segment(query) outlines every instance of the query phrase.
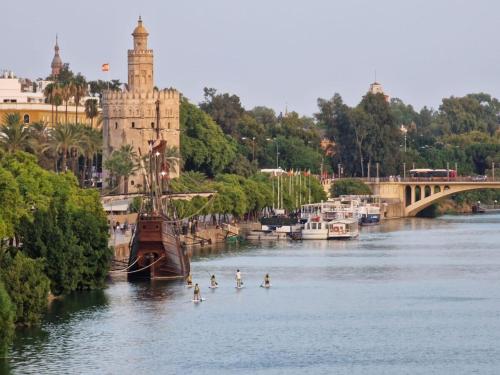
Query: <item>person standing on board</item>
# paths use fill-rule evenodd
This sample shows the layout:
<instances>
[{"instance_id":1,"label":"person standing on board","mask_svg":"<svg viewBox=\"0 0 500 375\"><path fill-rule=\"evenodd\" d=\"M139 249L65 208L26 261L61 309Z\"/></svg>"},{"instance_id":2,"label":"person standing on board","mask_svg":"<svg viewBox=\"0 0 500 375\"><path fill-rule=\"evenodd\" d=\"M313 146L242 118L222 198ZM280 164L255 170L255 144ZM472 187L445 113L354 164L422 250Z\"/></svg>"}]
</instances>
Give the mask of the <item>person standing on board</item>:
<instances>
[{"instance_id":1,"label":"person standing on board","mask_svg":"<svg viewBox=\"0 0 500 375\"><path fill-rule=\"evenodd\" d=\"M236 273L236 286L237 288L241 288L242 284L243 284L242 281L241 273L239 269L238 269Z\"/></svg>"},{"instance_id":2,"label":"person standing on board","mask_svg":"<svg viewBox=\"0 0 500 375\"><path fill-rule=\"evenodd\" d=\"M201 299L201 294L200 289L197 283L196 282L194 289L194 296L193 300L196 301L200 301Z\"/></svg>"},{"instance_id":3,"label":"person standing on board","mask_svg":"<svg viewBox=\"0 0 500 375\"><path fill-rule=\"evenodd\" d=\"M217 284L215 276L213 273L210 278L210 285L213 289L214 288L218 286L218 282Z\"/></svg>"},{"instance_id":4,"label":"person standing on board","mask_svg":"<svg viewBox=\"0 0 500 375\"><path fill-rule=\"evenodd\" d=\"M266 287L270 287L270 278L269 274L266 274L264 280L264 282L263 286Z\"/></svg>"}]
</instances>

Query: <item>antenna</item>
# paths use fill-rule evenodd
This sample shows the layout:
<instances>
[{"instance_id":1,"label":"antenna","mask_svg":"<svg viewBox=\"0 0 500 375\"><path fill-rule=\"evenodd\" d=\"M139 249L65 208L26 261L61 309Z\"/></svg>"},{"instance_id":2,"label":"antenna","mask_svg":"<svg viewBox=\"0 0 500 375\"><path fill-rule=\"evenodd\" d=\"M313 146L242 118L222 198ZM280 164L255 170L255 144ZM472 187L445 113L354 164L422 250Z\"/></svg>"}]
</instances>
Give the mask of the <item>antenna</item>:
<instances>
[{"instance_id":1,"label":"antenna","mask_svg":"<svg viewBox=\"0 0 500 375\"><path fill-rule=\"evenodd\" d=\"M375 68L374 73L375 82L374 80L375 84L377 81L377 71Z\"/></svg>"}]
</instances>

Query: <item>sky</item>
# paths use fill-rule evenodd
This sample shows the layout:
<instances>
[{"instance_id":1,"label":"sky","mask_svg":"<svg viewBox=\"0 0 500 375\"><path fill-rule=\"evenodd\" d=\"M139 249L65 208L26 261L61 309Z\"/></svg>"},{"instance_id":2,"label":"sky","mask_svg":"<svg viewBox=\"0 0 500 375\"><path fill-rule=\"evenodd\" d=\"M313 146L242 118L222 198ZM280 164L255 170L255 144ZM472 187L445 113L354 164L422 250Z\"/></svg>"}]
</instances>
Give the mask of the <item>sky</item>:
<instances>
[{"instance_id":1,"label":"sky","mask_svg":"<svg viewBox=\"0 0 500 375\"><path fill-rule=\"evenodd\" d=\"M279 112L287 108L305 115L313 115L317 110L317 98L329 98L339 92L347 104L356 106L376 77L390 97L397 97L419 109L425 105L437 109L443 97L459 96L474 92L486 92L500 98L500 2L495 0L206 0L92 0L78 1L56 0L24 0L20 1L2 1L0 5L2 45L0 52L0 69L12 70L20 77L33 78L44 77L49 74L55 36L57 32L63 61L69 63L72 70L83 74L89 79L127 79L127 49L132 48L132 33L140 14L150 34L149 45L155 52L155 80L158 87L175 87L195 104L203 100L203 87L210 87L239 96L246 109L263 104ZM102 63L110 63L110 71L107 75L100 71Z\"/></svg>"}]
</instances>

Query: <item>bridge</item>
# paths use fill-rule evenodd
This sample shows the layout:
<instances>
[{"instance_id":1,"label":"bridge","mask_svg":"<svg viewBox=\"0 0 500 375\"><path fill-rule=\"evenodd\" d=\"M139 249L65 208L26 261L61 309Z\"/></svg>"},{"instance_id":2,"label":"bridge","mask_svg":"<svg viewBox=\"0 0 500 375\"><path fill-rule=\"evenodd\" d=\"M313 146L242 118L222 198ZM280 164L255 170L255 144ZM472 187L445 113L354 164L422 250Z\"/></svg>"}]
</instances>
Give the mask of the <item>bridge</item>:
<instances>
[{"instance_id":1,"label":"bridge","mask_svg":"<svg viewBox=\"0 0 500 375\"><path fill-rule=\"evenodd\" d=\"M412 217L430 205L437 202L442 199L458 193L475 190L486 189L500 189L500 180L474 181L467 177L458 177L448 181L427 179L378 179L364 179L364 181L371 189L374 195L379 195L387 204L386 217Z\"/></svg>"}]
</instances>

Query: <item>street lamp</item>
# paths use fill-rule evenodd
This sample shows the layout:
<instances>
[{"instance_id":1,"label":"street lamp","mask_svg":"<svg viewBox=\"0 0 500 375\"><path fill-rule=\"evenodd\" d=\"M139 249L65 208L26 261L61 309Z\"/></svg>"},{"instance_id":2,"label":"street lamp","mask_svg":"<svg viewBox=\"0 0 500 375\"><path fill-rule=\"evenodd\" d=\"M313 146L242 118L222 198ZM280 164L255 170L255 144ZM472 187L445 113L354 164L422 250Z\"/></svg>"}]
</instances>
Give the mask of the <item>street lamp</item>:
<instances>
[{"instance_id":1,"label":"street lamp","mask_svg":"<svg viewBox=\"0 0 500 375\"><path fill-rule=\"evenodd\" d=\"M252 142L252 162L254 162L255 158L255 137L250 138L246 137L243 137L240 139L244 140L248 140L249 138Z\"/></svg>"},{"instance_id":2,"label":"street lamp","mask_svg":"<svg viewBox=\"0 0 500 375\"><path fill-rule=\"evenodd\" d=\"M274 141L276 144L276 169L279 169L279 152L277 138L266 138L267 141Z\"/></svg>"},{"instance_id":3,"label":"street lamp","mask_svg":"<svg viewBox=\"0 0 500 375\"><path fill-rule=\"evenodd\" d=\"M400 130L401 132L404 136L404 151L406 154L407 148L407 135L408 129L403 125L401 125Z\"/></svg>"}]
</instances>

